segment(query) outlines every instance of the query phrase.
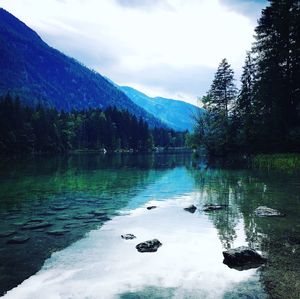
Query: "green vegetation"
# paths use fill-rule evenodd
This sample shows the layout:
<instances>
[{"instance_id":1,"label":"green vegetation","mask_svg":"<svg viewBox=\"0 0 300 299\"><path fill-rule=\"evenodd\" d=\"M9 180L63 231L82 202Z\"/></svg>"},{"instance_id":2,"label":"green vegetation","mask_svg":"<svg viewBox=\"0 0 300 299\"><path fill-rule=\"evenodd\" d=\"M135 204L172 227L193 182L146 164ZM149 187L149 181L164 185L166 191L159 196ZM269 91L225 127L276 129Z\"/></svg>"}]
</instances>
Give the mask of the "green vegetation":
<instances>
[{"instance_id":1,"label":"green vegetation","mask_svg":"<svg viewBox=\"0 0 300 299\"><path fill-rule=\"evenodd\" d=\"M192 131L194 124L193 118L192 116L198 113L203 113L203 109L199 109L198 107L188 103L179 100L169 99L161 97L151 97L131 87L125 86L121 86L121 90L135 103L160 120L171 128L177 131L186 131L184 130Z\"/></svg>"},{"instance_id":2,"label":"green vegetation","mask_svg":"<svg viewBox=\"0 0 300 299\"><path fill-rule=\"evenodd\" d=\"M235 87L233 72L226 59L222 60L209 91L202 99L203 104L207 111L206 115L197 117L194 140L197 140L198 146L204 147L210 156L226 156L231 153L246 155L265 153L294 153L300 151L300 24L300 9L298 0L285 1L281 0L269 0L269 6L264 10L256 28L256 39L251 51L247 53L239 93Z\"/></svg>"},{"instance_id":3,"label":"green vegetation","mask_svg":"<svg viewBox=\"0 0 300 299\"><path fill-rule=\"evenodd\" d=\"M255 168L264 169L269 169L288 170L299 170L300 172L300 154L275 154L271 155L262 154L258 155L257 155L253 158L252 163Z\"/></svg>"},{"instance_id":4,"label":"green vegetation","mask_svg":"<svg viewBox=\"0 0 300 299\"><path fill-rule=\"evenodd\" d=\"M118 110L114 107L110 107L105 110L97 109L90 109L85 111L59 112L54 109L49 109L39 106L34 108L22 106L18 98L14 100L8 95L0 100L0 153L31 153L52 152L61 153L73 150L108 150L113 151L117 150L146 151L152 150L154 146L169 147L179 147L184 145L185 139L185 133L161 128L150 129L147 124L142 118L138 119L127 111L122 111Z\"/></svg>"},{"instance_id":5,"label":"green vegetation","mask_svg":"<svg viewBox=\"0 0 300 299\"><path fill-rule=\"evenodd\" d=\"M197 121L196 133L200 144L204 145L209 153L214 156L224 156L230 149L230 137L231 125L229 117L229 109L236 96L236 89L233 80L233 71L225 58L223 59L219 66L210 90L206 96L201 99L207 112L198 118Z\"/></svg>"},{"instance_id":6,"label":"green vegetation","mask_svg":"<svg viewBox=\"0 0 300 299\"><path fill-rule=\"evenodd\" d=\"M149 125L152 128L164 125L161 121L134 103L117 87L110 81L98 73L86 67L81 63L70 57L49 46L31 29L22 22L5 10L0 7L0 68L1 72L0 87L0 95L5 95L8 91L14 96L20 96L20 99L23 104L33 107L39 104L49 108L54 108L60 111L71 112L73 109L78 111L99 108L105 109L112 106L116 106L121 110L127 110L138 118L142 117Z\"/></svg>"}]
</instances>

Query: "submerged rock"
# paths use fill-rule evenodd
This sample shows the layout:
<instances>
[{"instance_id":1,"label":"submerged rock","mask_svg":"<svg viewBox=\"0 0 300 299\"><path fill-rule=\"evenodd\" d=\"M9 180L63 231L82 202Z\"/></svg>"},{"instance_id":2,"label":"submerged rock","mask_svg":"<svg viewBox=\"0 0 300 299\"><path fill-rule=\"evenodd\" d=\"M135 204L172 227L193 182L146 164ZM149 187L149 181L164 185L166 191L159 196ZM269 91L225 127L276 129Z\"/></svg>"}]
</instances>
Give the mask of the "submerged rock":
<instances>
[{"instance_id":1,"label":"submerged rock","mask_svg":"<svg viewBox=\"0 0 300 299\"><path fill-rule=\"evenodd\" d=\"M5 230L1 231L0 232L0 238L7 237L8 237L16 233L16 231L11 230L3 231Z\"/></svg>"},{"instance_id":2,"label":"submerged rock","mask_svg":"<svg viewBox=\"0 0 300 299\"><path fill-rule=\"evenodd\" d=\"M266 259L260 255L257 251L251 248L245 246L241 246L234 249L230 249L226 251L223 251L223 254L224 258L223 263L227 265L228 267L233 268L239 270L246 270L252 268L256 268L258 267L266 261Z\"/></svg>"},{"instance_id":3,"label":"submerged rock","mask_svg":"<svg viewBox=\"0 0 300 299\"><path fill-rule=\"evenodd\" d=\"M45 211L45 212L40 213L37 215L44 216L52 216L57 214L54 212L49 211Z\"/></svg>"},{"instance_id":4,"label":"submerged rock","mask_svg":"<svg viewBox=\"0 0 300 299\"><path fill-rule=\"evenodd\" d=\"M285 215L277 210L264 206L259 206L254 212L256 216L263 217L284 217Z\"/></svg>"},{"instance_id":5,"label":"submerged rock","mask_svg":"<svg viewBox=\"0 0 300 299\"><path fill-rule=\"evenodd\" d=\"M203 207L203 211L207 212L212 211L221 210L227 207L228 207L228 205L222 204L205 204Z\"/></svg>"},{"instance_id":6,"label":"submerged rock","mask_svg":"<svg viewBox=\"0 0 300 299\"><path fill-rule=\"evenodd\" d=\"M7 244L23 244L27 242L30 238L26 236L16 236L11 239L7 241Z\"/></svg>"},{"instance_id":7,"label":"submerged rock","mask_svg":"<svg viewBox=\"0 0 300 299\"><path fill-rule=\"evenodd\" d=\"M95 217L93 214L80 214L82 215L77 215L73 217L74 219L79 220L86 220L91 219Z\"/></svg>"},{"instance_id":8,"label":"submerged rock","mask_svg":"<svg viewBox=\"0 0 300 299\"><path fill-rule=\"evenodd\" d=\"M68 229L79 228L85 227L88 225L86 224L81 222L78 222L74 223L68 223L64 225L64 228Z\"/></svg>"},{"instance_id":9,"label":"submerged rock","mask_svg":"<svg viewBox=\"0 0 300 299\"><path fill-rule=\"evenodd\" d=\"M48 222L44 221L46 222L35 222L26 224L21 228L24 230L31 230L44 228L52 226L52 224Z\"/></svg>"},{"instance_id":10,"label":"submerged rock","mask_svg":"<svg viewBox=\"0 0 300 299\"><path fill-rule=\"evenodd\" d=\"M41 218L33 218L29 220L28 219L27 223L39 222L43 222L45 220Z\"/></svg>"},{"instance_id":11,"label":"submerged rock","mask_svg":"<svg viewBox=\"0 0 300 299\"><path fill-rule=\"evenodd\" d=\"M58 216L57 215L56 220L62 220L62 221L66 220L70 220L70 216L66 214L62 215Z\"/></svg>"},{"instance_id":12,"label":"submerged rock","mask_svg":"<svg viewBox=\"0 0 300 299\"><path fill-rule=\"evenodd\" d=\"M95 210L91 212L93 214L97 216L102 216L106 215L105 211L104 213L103 210Z\"/></svg>"},{"instance_id":13,"label":"submerged rock","mask_svg":"<svg viewBox=\"0 0 300 299\"><path fill-rule=\"evenodd\" d=\"M121 238L126 240L130 240L136 238L136 236L132 234L124 234L126 235L121 235Z\"/></svg>"},{"instance_id":14,"label":"submerged rock","mask_svg":"<svg viewBox=\"0 0 300 299\"><path fill-rule=\"evenodd\" d=\"M16 221L18 222L14 222L13 225L18 226L22 226L27 224L29 222L20 221Z\"/></svg>"},{"instance_id":15,"label":"submerged rock","mask_svg":"<svg viewBox=\"0 0 300 299\"><path fill-rule=\"evenodd\" d=\"M291 236L288 236L287 240L290 245L300 245L300 236L293 235L289 235Z\"/></svg>"},{"instance_id":16,"label":"submerged rock","mask_svg":"<svg viewBox=\"0 0 300 299\"><path fill-rule=\"evenodd\" d=\"M191 212L189 213L194 213L197 209L197 207L193 205L191 205L183 209L186 211Z\"/></svg>"},{"instance_id":17,"label":"submerged rock","mask_svg":"<svg viewBox=\"0 0 300 299\"><path fill-rule=\"evenodd\" d=\"M51 209L55 211L59 211L68 209L70 207L67 205L59 205L55 206L52 206Z\"/></svg>"},{"instance_id":18,"label":"submerged rock","mask_svg":"<svg viewBox=\"0 0 300 299\"><path fill-rule=\"evenodd\" d=\"M162 243L159 240L155 239L151 240L149 240L138 244L137 246L136 244L136 249L140 252L156 252L161 245L162 247Z\"/></svg>"},{"instance_id":19,"label":"submerged rock","mask_svg":"<svg viewBox=\"0 0 300 299\"><path fill-rule=\"evenodd\" d=\"M103 221L107 221L111 220L111 218L107 216L99 216L101 217L97 217L97 219Z\"/></svg>"},{"instance_id":20,"label":"submerged rock","mask_svg":"<svg viewBox=\"0 0 300 299\"><path fill-rule=\"evenodd\" d=\"M157 206L149 206L148 205L147 210L151 210L157 208Z\"/></svg>"},{"instance_id":21,"label":"submerged rock","mask_svg":"<svg viewBox=\"0 0 300 299\"><path fill-rule=\"evenodd\" d=\"M68 230L58 229L56 230L52 230L47 232L47 234L56 236L60 236L64 235L64 234L69 232Z\"/></svg>"}]
</instances>

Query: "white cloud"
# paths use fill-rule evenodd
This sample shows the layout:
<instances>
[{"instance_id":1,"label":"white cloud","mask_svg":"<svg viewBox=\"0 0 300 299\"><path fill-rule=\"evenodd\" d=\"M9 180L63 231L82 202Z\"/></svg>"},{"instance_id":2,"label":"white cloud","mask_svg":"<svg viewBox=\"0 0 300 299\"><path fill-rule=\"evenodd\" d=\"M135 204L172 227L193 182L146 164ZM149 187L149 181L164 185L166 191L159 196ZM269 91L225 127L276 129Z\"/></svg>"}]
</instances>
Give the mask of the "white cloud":
<instances>
[{"instance_id":1,"label":"white cloud","mask_svg":"<svg viewBox=\"0 0 300 299\"><path fill-rule=\"evenodd\" d=\"M170 8L167 1L165 0L114 0L120 5L128 8L141 9L149 9L166 8Z\"/></svg>"},{"instance_id":2,"label":"white cloud","mask_svg":"<svg viewBox=\"0 0 300 299\"><path fill-rule=\"evenodd\" d=\"M221 4L224 4L228 8L238 12L246 16L251 19L254 24L255 25L262 9L267 6L267 0L243 0L245 1L237 0L220 0Z\"/></svg>"},{"instance_id":3,"label":"white cloud","mask_svg":"<svg viewBox=\"0 0 300 299\"><path fill-rule=\"evenodd\" d=\"M2 0L2 6L22 20L39 33L45 41L69 55L74 57L120 84L126 84L139 87L143 91L149 91L152 95L159 91L161 96L180 96L188 101L196 103L196 97L204 94L209 87L212 75L222 58L226 57L239 74L243 63L246 50L250 49L253 38L254 23L253 18L220 2L221 0L91 0Z\"/></svg>"}]
</instances>

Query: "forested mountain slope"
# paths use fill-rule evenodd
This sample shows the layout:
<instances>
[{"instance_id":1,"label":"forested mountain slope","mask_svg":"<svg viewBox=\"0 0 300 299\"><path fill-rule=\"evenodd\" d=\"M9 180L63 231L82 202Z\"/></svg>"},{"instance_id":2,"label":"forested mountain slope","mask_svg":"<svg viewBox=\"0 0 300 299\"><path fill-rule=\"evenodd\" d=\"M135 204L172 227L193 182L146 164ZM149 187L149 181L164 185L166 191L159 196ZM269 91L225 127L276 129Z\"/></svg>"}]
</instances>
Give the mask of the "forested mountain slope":
<instances>
[{"instance_id":1,"label":"forested mountain slope","mask_svg":"<svg viewBox=\"0 0 300 299\"><path fill-rule=\"evenodd\" d=\"M203 110L195 106L185 102L176 100L159 97L152 98L137 90L127 86L120 87L133 102L142 107L148 112L154 115L160 119L170 127L174 129L174 130L185 131L185 130L192 131L194 124L194 117L195 115L203 112Z\"/></svg>"},{"instance_id":2,"label":"forested mountain slope","mask_svg":"<svg viewBox=\"0 0 300 299\"><path fill-rule=\"evenodd\" d=\"M151 127L158 126L165 126L156 118L131 101L124 93L108 80L96 72L91 70L80 63L49 46L31 29L15 17L0 7L0 95L9 92L12 96L16 95L20 96L21 102L27 105L33 106L40 104L46 107L53 107L59 110L69 111L74 110L85 110L89 108L99 108L103 109L112 106L127 110L131 113L146 120Z\"/></svg>"}]
</instances>

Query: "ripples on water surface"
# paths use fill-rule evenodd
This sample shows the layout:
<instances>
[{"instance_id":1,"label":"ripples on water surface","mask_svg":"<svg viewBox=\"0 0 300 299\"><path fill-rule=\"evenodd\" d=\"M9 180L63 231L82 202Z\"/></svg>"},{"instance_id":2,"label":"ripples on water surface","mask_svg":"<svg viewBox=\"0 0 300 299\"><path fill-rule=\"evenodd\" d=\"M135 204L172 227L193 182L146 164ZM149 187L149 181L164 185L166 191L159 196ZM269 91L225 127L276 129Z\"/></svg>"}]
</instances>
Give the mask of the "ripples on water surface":
<instances>
[{"instance_id":1,"label":"ripples on water surface","mask_svg":"<svg viewBox=\"0 0 300 299\"><path fill-rule=\"evenodd\" d=\"M2 161L0 171L0 210L2 235L10 231L14 234L0 238L0 284L2 294L10 289L5 298L198 298L266 298L266 291L271 291L273 298L284 293L287 299L299 294L299 244L289 244L290 236L299 236L299 193L299 176L295 174L271 173L243 170L202 169L189 155L121 155L115 156L76 155L67 157L43 158ZM237 271L222 264L222 250L240 245L249 245L269 255L269 265L258 270ZM278 209L287 214L287 218L267 219L253 217L253 210L259 205L267 205ZM159 239L163 244L156 253L140 253L134 248L137 243L154 238ZM200 209L204 203L216 203L229 204L229 208L222 211L205 213ZM17 236L31 238L23 244L6 244L9 240ZM23 229L30 224L39 222L46 223L50 226L34 229ZM199 208L193 215L182 209L192 203ZM138 237L133 240L122 240L120 234L132 233ZM157 209L147 210L146 205L158 205Z\"/></svg>"}]
</instances>

